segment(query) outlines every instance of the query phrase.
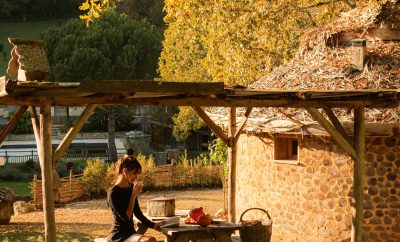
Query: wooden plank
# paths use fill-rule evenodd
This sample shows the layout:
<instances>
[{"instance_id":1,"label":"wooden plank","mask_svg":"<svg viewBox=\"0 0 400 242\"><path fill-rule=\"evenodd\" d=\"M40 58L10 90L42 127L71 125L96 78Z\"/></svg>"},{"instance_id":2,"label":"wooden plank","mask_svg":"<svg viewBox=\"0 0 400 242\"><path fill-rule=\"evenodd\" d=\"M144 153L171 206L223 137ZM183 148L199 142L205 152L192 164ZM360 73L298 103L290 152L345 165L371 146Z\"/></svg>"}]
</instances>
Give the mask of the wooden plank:
<instances>
[{"instance_id":1,"label":"wooden plank","mask_svg":"<svg viewBox=\"0 0 400 242\"><path fill-rule=\"evenodd\" d=\"M51 108L50 104L43 104L40 109L40 127L41 149L39 155L41 166L43 196L44 217L45 225L45 241L56 241L56 233L55 218L54 205L53 182L52 154L51 131Z\"/></svg>"},{"instance_id":2,"label":"wooden plank","mask_svg":"<svg viewBox=\"0 0 400 242\"><path fill-rule=\"evenodd\" d=\"M355 202L353 206L352 226L351 241L354 242L362 242L363 224L363 193L364 183L363 179L364 173L365 144L365 107L357 107L354 111L354 134L356 155L356 159L354 159L354 182L353 186L354 194L354 198Z\"/></svg>"},{"instance_id":3,"label":"wooden plank","mask_svg":"<svg viewBox=\"0 0 400 242\"><path fill-rule=\"evenodd\" d=\"M327 107L323 107L323 109L327 115L333 125L350 144L352 144L352 143L351 139L350 139L342 125L334 113L331 109Z\"/></svg>"},{"instance_id":4,"label":"wooden plank","mask_svg":"<svg viewBox=\"0 0 400 242\"><path fill-rule=\"evenodd\" d=\"M308 111L313 118L314 119L328 132L343 149L355 160L356 154L354 147L341 135L339 131L337 131L333 125L316 109L314 108L307 108L306 110Z\"/></svg>"},{"instance_id":5,"label":"wooden plank","mask_svg":"<svg viewBox=\"0 0 400 242\"><path fill-rule=\"evenodd\" d=\"M65 151L66 151L76 135L82 128L94 111L96 107L96 105L91 104L86 107L74 124L70 129L64 138L60 143L55 152L54 151L53 162L53 167L57 166L56 165L62 157Z\"/></svg>"},{"instance_id":6,"label":"wooden plank","mask_svg":"<svg viewBox=\"0 0 400 242\"><path fill-rule=\"evenodd\" d=\"M245 113L242 118L242 120L234 136L234 143L236 144L241 132L245 125L252 110L251 106L250 108L247 108Z\"/></svg>"},{"instance_id":7,"label":"wooden plank","mask_svg":"<svg viewBox=\"0 0 400 242\"><path fill-rule=\"evenodd\" d=\"M13 116L9 121L7 125L3 128L0 134L0 144L3 142L9 133L16 125L21 118L22 118L28 107L26 106L20 106Z\"/></svg>"},{"instance_id":8,"label":"wooden plank","mask_svg":"<svg viewBox=\"0 0 400 242\"><path fill-rule=\"evenodd\" d=\"M98 92L102 93L106 92L109 93L125 91L126 92L142 92L165 93L188 93L215 94L219 94L224 92L224 82L205 83L177 82L161 82L145 80L104 80L102 81L81 81L80 91L87 92Z\"/></svg>"},{"instance_id":9,"label":"wooden plank","mask_svg":"<svg viewBox=\"0 0 400 242\"><path fill-rule=\"evenodd\" d=\"M196 106L192 106L192 108L199 116L209 127L215 134L223 140L225 144L230 145L227 136L219 126L214 123L204 111L201 107Z\"/></svg>"},{"instance_id":10,"label":"wooden plank","mask_svg":"<svg viewBox=\"0 0 400 242\"><path fill-rule=\"evenodd\" d=\"M228 130L229 140L230 145L228 147L228 165L229 163L228 171L229 169L228 176L228 218L231 223L235 223L236 219L236 191L236 144L234 143L234 139L236 131L236 108L232 106L229 110L228 118L229 122Z\"/></svg>"},{"instance_id":11,"label":"wooden plank","mask_svg":"<svg viewBox=\"0 0 400 242\"><path fill-rule=\"evenodd\" d=\"M37 115L35 106L29 106L29 110L31 118L31 121L33 128L35 138L37 149L38 154L40 154L42 148L40 144L41 144L40 131L40 123L39 119ZM39 158L40 160L40 157Z\"/></svg>"}]
</instances>

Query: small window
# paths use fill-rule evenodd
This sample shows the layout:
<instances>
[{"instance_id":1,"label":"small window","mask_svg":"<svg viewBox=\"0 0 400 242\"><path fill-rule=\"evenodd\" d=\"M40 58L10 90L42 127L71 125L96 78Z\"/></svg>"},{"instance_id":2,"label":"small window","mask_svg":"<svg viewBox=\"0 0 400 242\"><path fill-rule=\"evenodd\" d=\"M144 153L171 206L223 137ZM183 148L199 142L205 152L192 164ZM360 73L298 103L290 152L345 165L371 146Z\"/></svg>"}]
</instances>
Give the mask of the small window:
<instances>
[{"instance_id":1,"label":"small window","mask_svg":"<svg viewBox=\"0 0 400 242\"><path fill-rule=\"evenodd\" d=\"M274 147L274 159L276 162L280 162L293 164L297 164L298 162L298 138L291 136L293 137L283 137L277 136L276 138L275 136Z\"/></svg>"}]
</instances>

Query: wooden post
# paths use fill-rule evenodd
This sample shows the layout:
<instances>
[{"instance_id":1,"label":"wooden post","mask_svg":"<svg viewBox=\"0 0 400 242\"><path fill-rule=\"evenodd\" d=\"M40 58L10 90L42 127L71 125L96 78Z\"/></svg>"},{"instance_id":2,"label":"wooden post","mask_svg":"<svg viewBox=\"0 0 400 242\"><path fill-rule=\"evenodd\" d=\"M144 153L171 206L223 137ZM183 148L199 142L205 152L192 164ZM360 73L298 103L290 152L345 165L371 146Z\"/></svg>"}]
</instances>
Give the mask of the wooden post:
<instances>
[{"instance_id":1,"label":"wooden post","mask_svg":"<svg viewBox=\"0 0 400 242\"><path fill-rule=\"evenodd\" d=\"M69 172L70 174L70 194L72 190L72 167Z\"/></svg>"},{"instance_id":2,"label":"wooden post","mask_svg":"<svg viewBox=\"0 0 400 242\"><path fill-rule=\"evenodd\" d=\"M236 107L229 107L229 115L228 138L229 142L228 149L228 162L229 166L228 181L228 218L230 222L235 223L235 218L236 208L235 204L236 196L236 146L234 140L235 135L236 131Z\"/></svg>"},{"instance_id":3,"label":"wooden post","mask_svg":"<svg viewBox=\"0 0 400 242\"><path fill-rule=\"evenodd\" d=\"M37 208L38 208L37 203L38 203L37 198L37 176L35 173L33 181L33 189L32 194L34 201L34 207Z\"/></svg>"},{"instance_id":4,"label":"wooden post","mask_svg":"<svg viewBox=\"0 0 400 242\"><path fill-rule=\"evenodd\" d=\"M364 67L366 56L366 40L364 39L356 39L352 41L353 55L353 65L360 71L364 69Z\"/></svg>"},{"instance_id":5,"label":"wooden post","mask_svg":"<svg viewBox=\"0 0 400 242\"><path fill-rule=\"evenodd\" d=\"M45 242L51 242L56 241L56 235L55 218L54 205L53 182L52 153L51 130L51 108L50 104L45 104L40 107L40 147L41 147L39 155L41 167L42 180L43 200L43 207L45 220Z\"/></svg>"},{"instance_id":6,"label":"wooden post","mask_svg":"<svg viewBox=\"0 0 400 242\"><path fill-rule=\"evenodd\" d=\"M40 122L37 115L35 106L29 106L29 110L31 118L31 122L33 127L34 134L37 146L37 153L39 157L39 161L40 159L40 153L41 147L40 126L39 122Z\"/></svg>"},{"instance_id":7,"label":"wooden post","mask_svg":"<svg viewBox=\"0 0 400 242\"><path fill-rule=\"evenodd\" d=\"M354 109L354 139L356 154L356 158L354 161L354 177L353 186L354 200L352 221L352 225L351 242L362 242L363 224L363 192L364 184L363 180L364 172L365 142L365 107L359 107Z\"/></svg>"}]
</instances>

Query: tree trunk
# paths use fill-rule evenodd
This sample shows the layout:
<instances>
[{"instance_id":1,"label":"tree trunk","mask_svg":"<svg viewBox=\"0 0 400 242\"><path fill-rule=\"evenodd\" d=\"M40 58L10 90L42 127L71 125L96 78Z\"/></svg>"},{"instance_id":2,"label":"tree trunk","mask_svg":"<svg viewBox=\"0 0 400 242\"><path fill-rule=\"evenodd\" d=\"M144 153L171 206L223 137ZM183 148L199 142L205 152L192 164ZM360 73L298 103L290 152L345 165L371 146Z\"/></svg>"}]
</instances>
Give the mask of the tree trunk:
<instances>
[{"instance_id":1,"label":"tree trunk","mask_svg":"<svg viewBox=\"0 0 400 242\"><path fill-rule=\"evenodd\" d=\"M115 107L110 107L108 113L108 150L109 154L110 162L115 162L117 159L117 153L115 141L115 134L116 118L115 111L116 113Z\"/></svg>"}]
</instances>

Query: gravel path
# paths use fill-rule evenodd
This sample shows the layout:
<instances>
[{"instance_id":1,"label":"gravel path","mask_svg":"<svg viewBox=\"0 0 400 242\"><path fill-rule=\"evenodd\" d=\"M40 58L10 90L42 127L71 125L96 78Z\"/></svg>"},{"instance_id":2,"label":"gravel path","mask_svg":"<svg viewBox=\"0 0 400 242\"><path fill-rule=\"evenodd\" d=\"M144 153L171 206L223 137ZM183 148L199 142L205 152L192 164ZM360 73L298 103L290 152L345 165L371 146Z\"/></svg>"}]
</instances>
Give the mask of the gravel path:
<instances>
[{"instance_id":1,"label":"gravel path","mask_svg":"<svg viewBox=\"0 0 400 242\"><path fill-rule=\"evenodd\" d=\"M111 213L106 203L106 199L93 200L74 203L55 209L57 234L65 235L65 241L92 241L97 237L105 237L107 234L112 222ZM163 196L175 198L176 209L184 210L202 206L205 212L214 215L219 209L223 208L223 193L222 189L204 189L200 190L165 191L161 192L146 192L140 195L139 200L142 210L146 212L147 200ZM11 217L10 225L4 225L0 226L0 241L42 241L44 231L43 218L44 220L43 210ZM150 229L145 235L155 236L158 240L162 241L163 237L161 233ZM17 232L19 237L15 236ZM78 238L75 240L70 238Z\"/></svg>"}]
</instances>

